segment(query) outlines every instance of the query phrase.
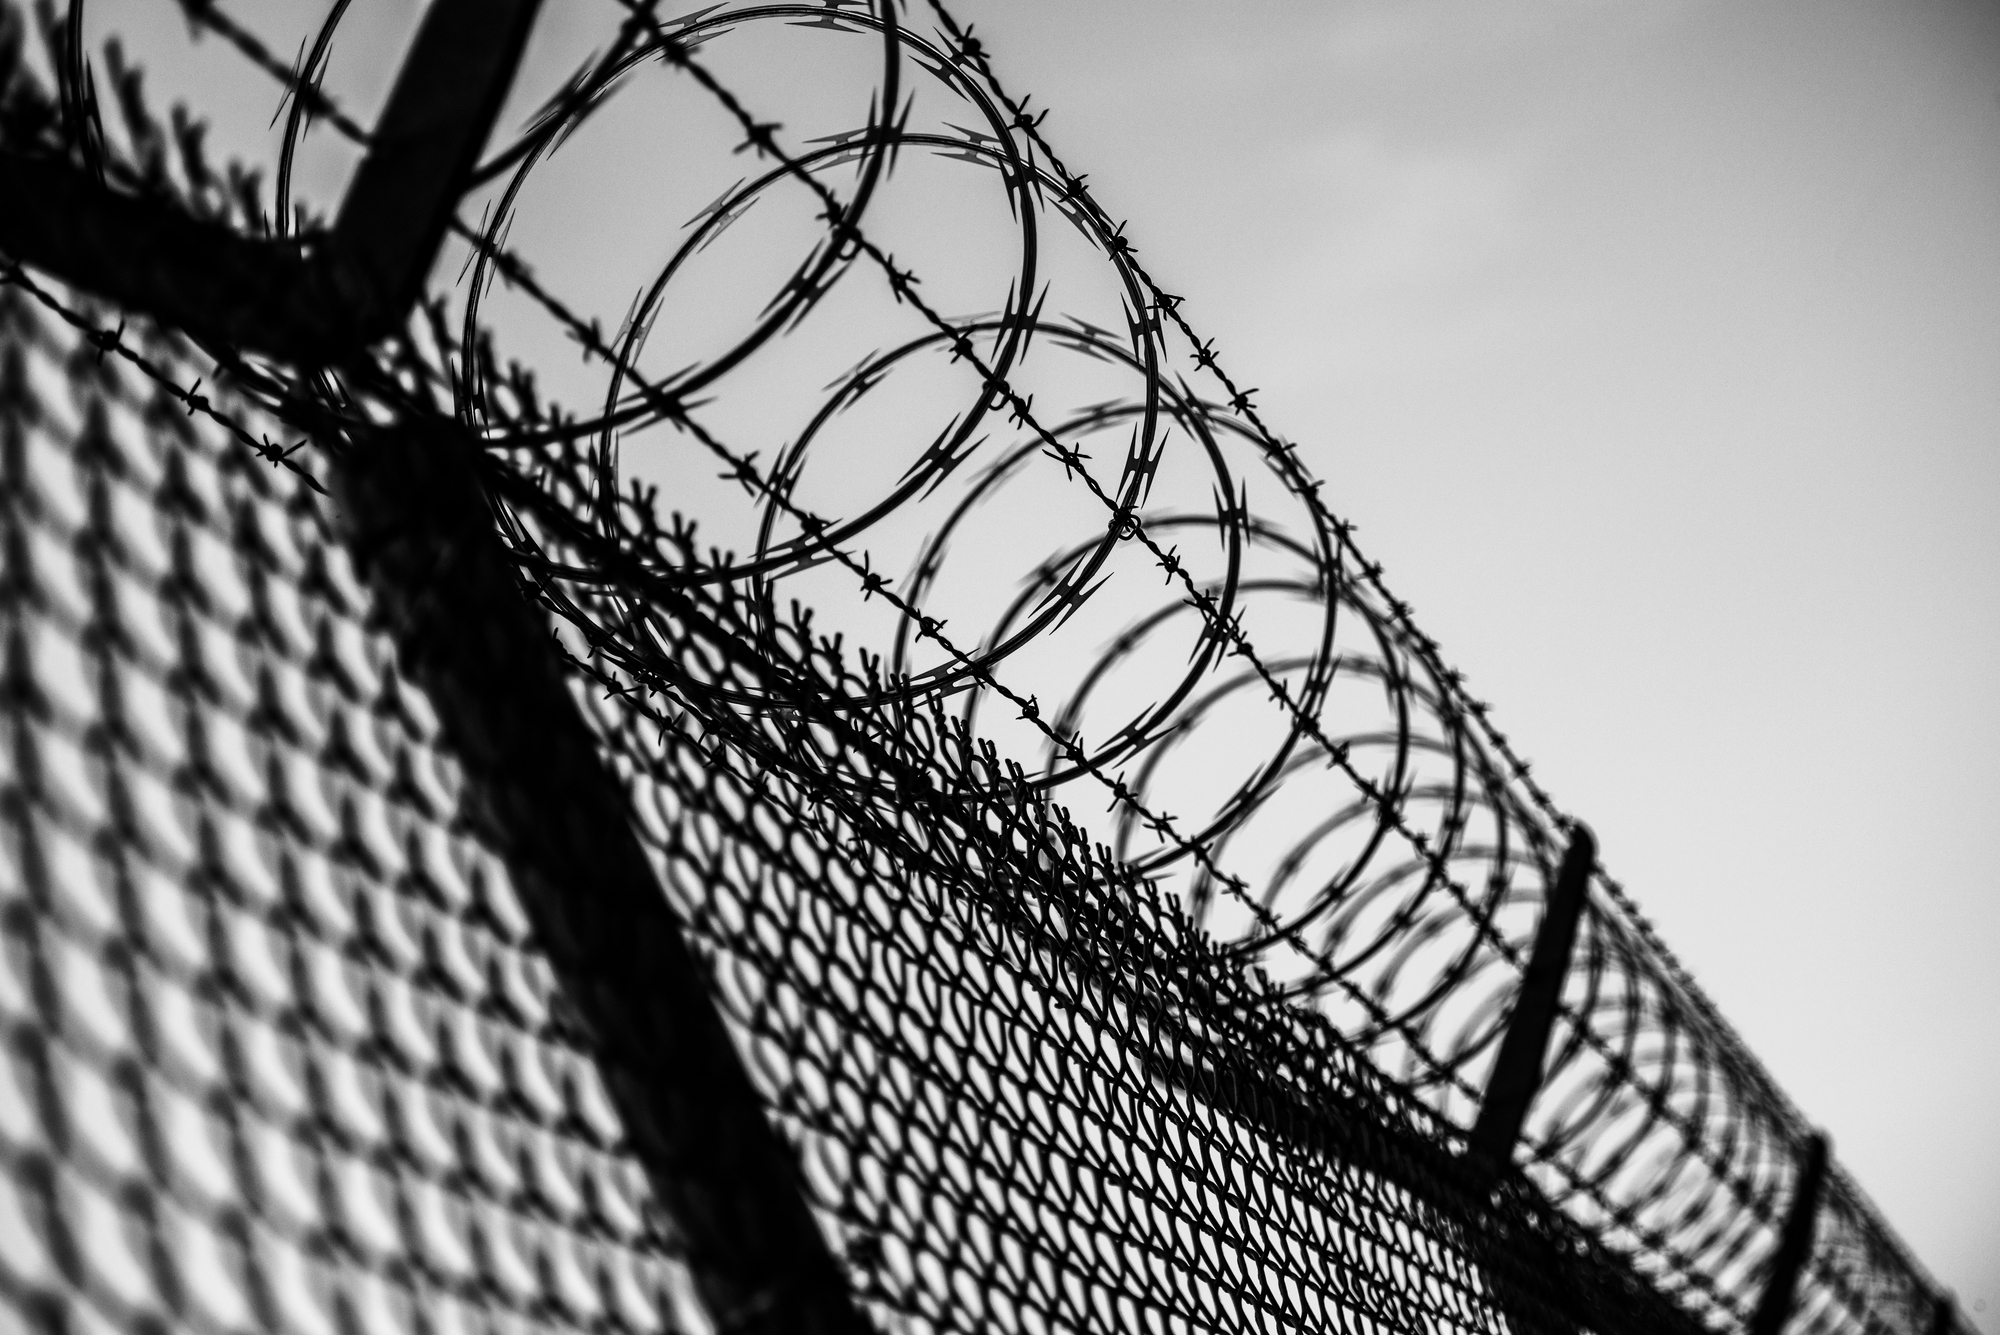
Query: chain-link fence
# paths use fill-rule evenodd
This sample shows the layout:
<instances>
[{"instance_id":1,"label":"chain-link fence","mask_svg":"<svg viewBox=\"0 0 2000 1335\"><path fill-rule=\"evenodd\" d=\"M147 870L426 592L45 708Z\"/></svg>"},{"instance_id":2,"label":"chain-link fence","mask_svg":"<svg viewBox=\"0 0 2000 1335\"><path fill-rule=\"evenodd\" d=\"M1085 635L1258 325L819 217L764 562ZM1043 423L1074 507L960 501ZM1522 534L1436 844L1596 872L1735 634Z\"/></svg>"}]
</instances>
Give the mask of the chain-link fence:
<instances>
[{"instance_id":1,"label":"chain-link fence","mask_svg":"<svg viewBox=\"0 0 2000 1335\"><path fill-rule=\"evenodd\" d=\"M79 6L8 25L2 166L22 205L7 227L0 531L6 544L6 1027L0 1282L16 1321L54 1329L730 1329L1951 1330L1952 1312L1484 717L1301 469L948 14L854 5L719 6L673 22L633 3L524 135L473 163L499 94L479 95L437 218L383 241L368 182L407 204L415 160L393 96L330 240L288 241L283 171L275 238L251 178L210 172L189 121L154 123L127 68L107 61L122 132L97 113ZM724 189L613 333L524 258L536 171L650 78L702 99L763 171ZM1017 229L999 314L953 315L888 240L901 155L960 163L998 188ZM646 341L721 233L786 190L809 211L801 258L750 326L676 371ZM864 54L860 129L788 141L742 90L789 57L733 67L730 42L798 25ZM772 394L740 367L785 362L832 318L836 351L892 316L910 323L822 391L770 463L745 446ZM296 71L212 3L186 13L285 84L295 110L369 138L314 81L344 4ZM814 471L848 420L908 437L878 495L858 500ZM536 320L583 353L601 409L579 419L494 347L537 347ZM1090 305L1077 256L1106 272L1117 325L1047 313L1050 277ZM980 573L1046 512L1059 533L1009 592ZM877 402L927 357L969 381L969 398ZM412 301L442 235L466 263L465 290ZM481 50L441 2L411 55ZM475 14L495 30L503 85L535 6ZM746 499L741 531L690 480L690 457ZM664 504L634 454L664 436L679 448ZM388 256L417 276L400 301L369 292ZM838 304L866 282L889 315Z\"/></svg>"}]
</instances>

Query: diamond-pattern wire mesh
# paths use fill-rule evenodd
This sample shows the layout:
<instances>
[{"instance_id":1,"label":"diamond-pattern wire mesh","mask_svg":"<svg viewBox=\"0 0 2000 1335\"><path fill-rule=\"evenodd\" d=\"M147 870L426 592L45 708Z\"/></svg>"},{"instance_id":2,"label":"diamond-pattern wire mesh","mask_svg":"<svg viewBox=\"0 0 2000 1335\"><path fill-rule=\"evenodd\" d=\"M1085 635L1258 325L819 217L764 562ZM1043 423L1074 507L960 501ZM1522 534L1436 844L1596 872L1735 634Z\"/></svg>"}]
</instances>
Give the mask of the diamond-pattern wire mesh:
<instances>
[{"instance_id":1,"label":"diamond-pattern wire mesh","mask_svg":"<svg viewBox=\"0 0 2000 1335\"><path fill-rule=\"evenodd\" d=\"M457 777L423 696L399 676L316 496L9 291L4 405L7 677L5 1077L0 1289L18 1327L363 1332L535 1329L658 1330L703 1323L602 1086L496 859L461 827ZM1323 1024L1237 1034L1292 1063L1224 1069L1215 1033L1163 1034L1175 992L1229 981L1171 912L1100 893L1121 877L1045 810L988 839L929 820L863 827L774 780L742 738L609 709L600 715L668 891L706 951L748 1064L799 1149L807 1192L884 1327L945 1330L1500 1329L1466 1231L1384 1176L1437 1174L1439 1161L1398 1161L1397 1131L1419 1147L1439 1134L1372 1081ZM1006 846L1033 855L1097 881L995 874L983 902L935 870ZM1105 937L1130 932L1130 961L1179 957L1181 979L1122 977ZM684 661L728 662L691 634ZM924 750L909 738L881 756L887 768ZM1270 1082L1261 1096L1226 1084L1252 1073ZM1211 992L1208 1027L1235 1008Z\"/></svg>"},{"instance_id":2,"label":"diamond-pattern wire mesh","mask_svg":"<svg viewBox=\"0 0 2000 1335\"><path fill-rule=\"evenodd\" d=\"M676 1275L641 1172L619 1148L619 1126L499 863L457 821L457 779L423 697L400 678L313 492L190 416L117 358L105 359L8 290L0 390L0 530L5 546L4 956L0 956L0 1285L17 1327L345 1332L675 1328Z\"/></svg>"}]
</instances>

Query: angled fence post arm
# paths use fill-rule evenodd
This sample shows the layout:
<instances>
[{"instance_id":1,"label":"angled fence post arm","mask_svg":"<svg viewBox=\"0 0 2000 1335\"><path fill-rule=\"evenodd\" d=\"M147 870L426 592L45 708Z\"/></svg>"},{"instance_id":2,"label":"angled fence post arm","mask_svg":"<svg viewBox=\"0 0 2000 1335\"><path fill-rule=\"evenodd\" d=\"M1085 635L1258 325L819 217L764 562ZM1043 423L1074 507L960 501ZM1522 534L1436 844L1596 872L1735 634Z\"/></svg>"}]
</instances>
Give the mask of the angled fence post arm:
<instances>
[{"instance_id":1,"label":"angled fence post arm","mask_svg":"<svg viewBox=\"0 0 2000 1335\"><path fill-rule=\"evenodd\" d=\"M1579 823L1575 827L1545 908L1500 1049L1490 1073L1474 1127L1468 1137L1467 1155L1489 1179L1498 1177L1510 1162L1528 1111L1542 1083L1549 1039L1564 983L1567 977L1597 849L1592 833Z\"/></svg>"},{"instance_id":2,"label":"angled fence post arm","mask_svg":"<svg viewBox=\"0 0 2000 1335\"><path fill-rule=\"evenodd\" d=\"M1747 1330L1747 1335L1779 1335L1792 1312L1797 1282L1810 1256L1828 1159L1828 1144L1825 1135L1816 1133L1808 1139L1796 1187L1786 1215L1765 1287Z\"/></svg>"},{"instance_id":3,"label":"angled fence post arm","mask_svg":"<svg viewBox=\"0 0 2000 1335\"><path fill-rule=\"evenodd\" d=\"M773 1126L711 995L708 979L632 828L627 797L572 696L545 619L522 597L482 489L476 448L450 420L434 419L398 427L351 447L339 460L334 478L357 562L397 648L401 669L428 694L466 775L466 815L501 856L564 992L586 1023L629 1144L686 1251L695 1286L716 1330L738 1335L863 1335L873 1327L852 1301L845 1272L809 1210L796 1154Z\"/></svg>"},{"instance_id":4,"label":"angled fence post arm","mask_svg":"<svg viewBox=\"0 0 2000 1335\"><path fill-rule=\"evenodd\" d=\"M330 232L292 239L259 238L183 213L170 204L112 191L76 165L0 146L0 199L38 201L38 208L0 207L0 252L205 340L315 368L339 362L397 328L409 313L518 66L541 0L433 0L401 68L389 102Z\"/></svg>"},{"instance_id":5,"label":"angled fence post arm","mask_svg":"<svg viewBox=\"0 0 2000 1335\"><path fill-rule=\"evenodd\" d=\"M422 284L511 84L541 0L433 0L402 67L366 154L344 195L331 238L337 260L376 306L367 319L377 337L398 326L421 294Z\"/></svg>"}]
</instances>

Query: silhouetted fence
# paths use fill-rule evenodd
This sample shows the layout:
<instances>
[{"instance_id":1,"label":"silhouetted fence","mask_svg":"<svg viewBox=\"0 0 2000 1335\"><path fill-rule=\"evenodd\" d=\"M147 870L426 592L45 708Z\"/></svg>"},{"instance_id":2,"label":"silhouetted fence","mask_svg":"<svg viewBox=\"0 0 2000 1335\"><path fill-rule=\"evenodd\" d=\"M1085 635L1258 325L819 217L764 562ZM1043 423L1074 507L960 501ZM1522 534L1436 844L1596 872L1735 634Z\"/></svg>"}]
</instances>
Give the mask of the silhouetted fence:
<instances>
[{"instance_id":1,"label":"silhouetted fence","mask_svg":"<svg viewBox=\"0 0 2000 1335\"><path fill-rule=\"evenodd\" d=\"M486 144L538 19L533 0L433 0L372 132L320 88L345 2L291 67L218 4L186 0L188 22L275 78L290 107L273 204L249 172L211 168L194 118L153 119L123 53L87 59L83 7L8 16L0 51L0 542L5 542L6 758L0 873L0 1309L30 1328L363 1331L562 1329L1949 1331L1958 1319L1486 717L1239 386L942 6L722 5L673 21L626 2L519 137ZM591 201L537 182L609 144L607 187L643 172L626 103L669 117L667 191L725 187L652 262L617 326L559 286ZM294 216L292 164L315 124L362 151L331 226ZM759 92L829 120L819 138L768 119Z\"/></svg>"}]
</instances>

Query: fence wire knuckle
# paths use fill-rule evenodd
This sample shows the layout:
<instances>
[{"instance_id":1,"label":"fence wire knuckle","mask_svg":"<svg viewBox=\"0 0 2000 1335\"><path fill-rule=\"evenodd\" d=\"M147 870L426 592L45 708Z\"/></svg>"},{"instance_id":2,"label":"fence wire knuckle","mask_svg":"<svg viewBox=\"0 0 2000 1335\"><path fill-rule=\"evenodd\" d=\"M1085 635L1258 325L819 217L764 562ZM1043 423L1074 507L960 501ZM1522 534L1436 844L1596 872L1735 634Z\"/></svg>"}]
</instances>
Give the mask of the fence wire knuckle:
<instances>
[{"instance_id":1,"label":"fence wire knuckle","mask_svg":"<svg viewBox=\"0 0 2000 1335\"><path fill-rule=\"evenodd\" d=\"M180 0L188 25L285 98L275 179L206 158L198 108L159 121L123 48L90 49L84 9L0 1L0 1315L25 1330L622 1331L1956 1331L1965 1323L1603 866L1590 831L1554 802L1189 314L1144 268L1143 226L1113 221L943 2L717 3L680 15L621 0L588 61L550 84L524 128L505 121L540 7L534 0L432 0L372 124L328 90L345 3L288 58L219 0ZM598 203L562 194L594 136L615 136L613 184L703 181L692 219L648 232L652 269L612 305L548 241L548 191L582 232ZM359 155L330 225L306 216L300 152L316 132ZM797 72L853 104L828 124ZM950 180L938 225L905 201ZM685 156L642 167L647 134Z\"/></svg>"}]
</instances>

